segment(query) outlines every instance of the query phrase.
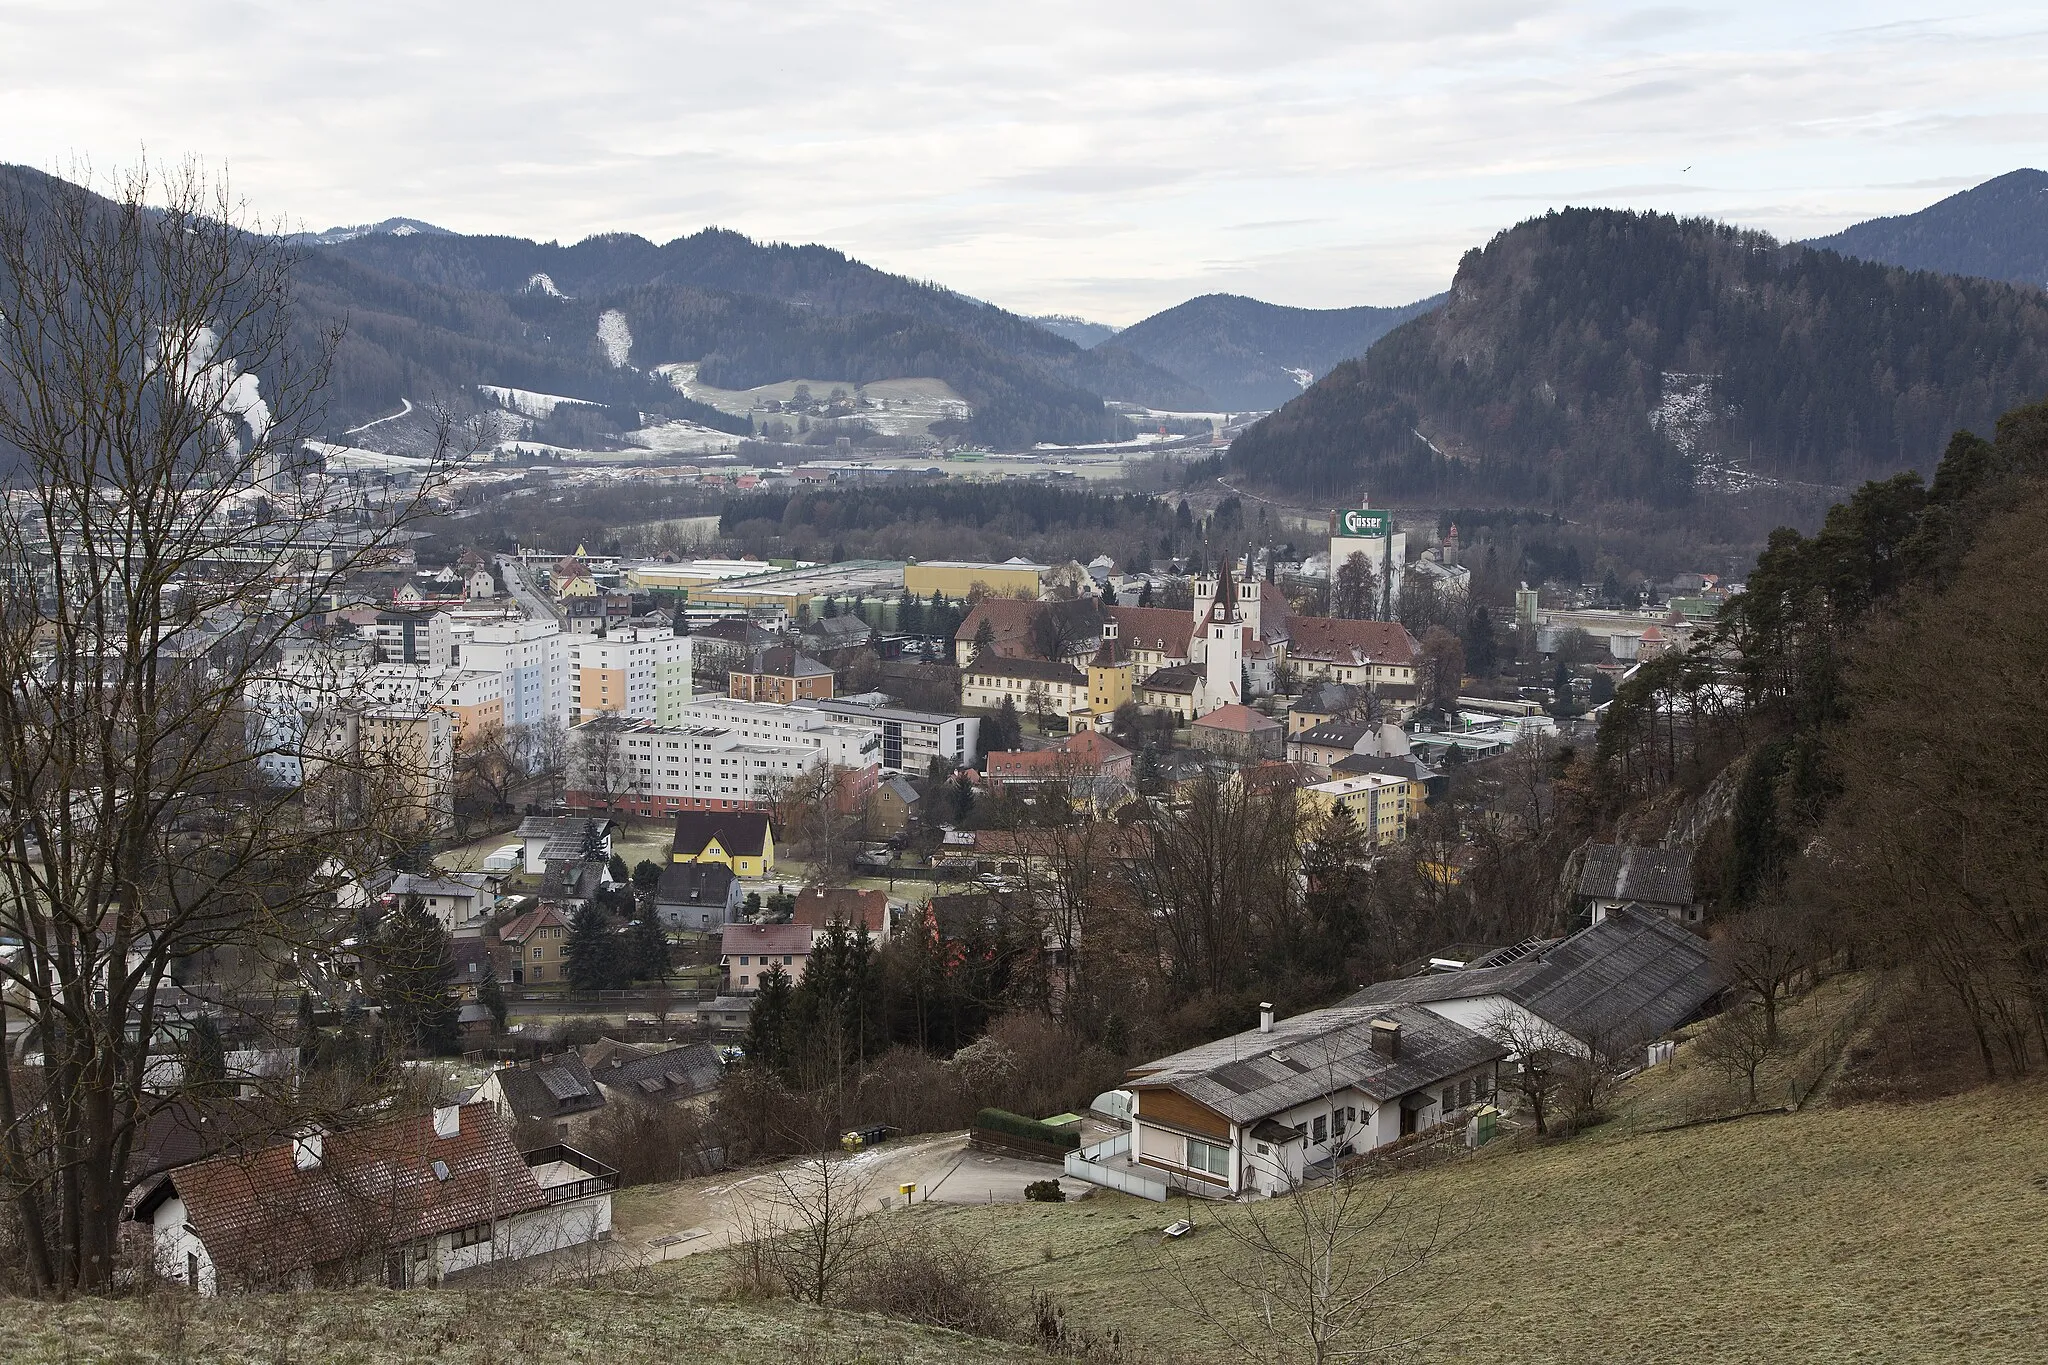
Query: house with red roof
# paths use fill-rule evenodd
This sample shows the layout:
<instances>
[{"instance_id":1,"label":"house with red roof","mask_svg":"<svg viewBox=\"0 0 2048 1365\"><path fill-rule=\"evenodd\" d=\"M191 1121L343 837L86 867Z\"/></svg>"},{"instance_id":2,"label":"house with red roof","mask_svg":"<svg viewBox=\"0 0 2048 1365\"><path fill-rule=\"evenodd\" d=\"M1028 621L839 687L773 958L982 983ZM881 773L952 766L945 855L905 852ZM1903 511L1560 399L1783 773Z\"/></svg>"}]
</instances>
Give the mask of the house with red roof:
<instances>
[{"instance_id":1,"label":"house with red roof","mask_svg":"<svg viewBox=\"0 0 2048 1365\"><path fill-rule=\"evenodd\" d=\"M443 1106L343 1132L309 1128L293 1138L179 1167L145 1190L130 1217L152 1227L155 1268L164 1279L209 1296L230 1289L298 1289L380 1283L393 1287L433 1284L468 1270L572 1247L609 1236L617 1171L562 1144L521 1154L492 1103Z\"/></svg>"},{"instance_id":2,"label":"house with red roof","mask_svg":"<svg viewBox=\"0 0 2048 1365\"><path fill-rule=\"evenodd\" d=\"M1285 728L1282 723L1240 703L1230 703L1211 711L1194 721L1190 738L1194 746L1222 756L1248 761L1281 758L1285 745Z\"/></svg>"}]
</instances>

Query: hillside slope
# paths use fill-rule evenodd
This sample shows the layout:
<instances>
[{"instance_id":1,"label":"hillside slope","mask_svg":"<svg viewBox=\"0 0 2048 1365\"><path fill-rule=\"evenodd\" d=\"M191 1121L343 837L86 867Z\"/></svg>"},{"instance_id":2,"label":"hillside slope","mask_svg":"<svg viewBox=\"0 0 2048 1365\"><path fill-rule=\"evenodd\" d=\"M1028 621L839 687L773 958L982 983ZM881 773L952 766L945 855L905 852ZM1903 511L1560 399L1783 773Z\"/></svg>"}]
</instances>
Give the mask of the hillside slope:
<instances>
[{"instance_id":1,"label":"hillside slope","mask_svg":"<svg viewBox=\"0 0 2048 1365\"><path fill-rule=\"evenodd\" d=\"M1115 344L1201 387L1219 406L1233 411L1271 409L1284 404L1343 360L1362 355L1378 339L1403 322L1440 304L1442 295L1405 306L1316 309L1284 307L1241 296L1212 293L1155 314L1117 334Z\"/></svg>"},{"instance_id":2,"label":"hillside slope","mask_svg":"<svg viewBox=\"0 0 2048 1365\"><path fill-rule=\"evenodd\" d=\"M330 248L341 256L403 279L499 294L565 294L577 299L602 298L630 289L664 286L759 297L798 306L807 313L846 319L874 313L927 325L929 339L942 347L953 343L948 333L1026 366L1042 378L1102 397L1173 408L1200 407L1205 399L1196 387L1113 345L1086 349L1030 320L940 287L884 272L824 246L759 243L729 230L709 229L660 245L631 234L604 234L567 246L506 237L364 235ZM769 377L775 381L806 373L800 366ZM698 357L668 354L656 363Z\"/></svg>"},{"instance_id":3,"label":"hillside slope","mask_svg":"<svg viewBox=\"0 0 2048 1365\"><path fill-rule=\"evenodd\" d=\"M1832 487L1932 462L1956 427L1987 427L2003 409L2048 391L2048 295L2005 284L1909 271L1777 243L1766 235L1662 215L1572 208L1523 223L1464 256L1445 306L1407 322L1235 441L1229 462L1248 478L1291 492L1385 497L1459 495L1569 505L1618 499L1681 506L1701 481L1739 487L1787 481Z\"/></svg>"},{"instance_id":4,"label":"hillside slope","mask_svg":"<svg viewBox=\"0 0 2048 1365\"><path fill-rule=\"evenodd\" d=\"M2021 168L1944 199L1915 213L1870 220L1803 245L1906 268L1994 279L2048 289L2048 172Z\"/></svg>"}]
</instances>

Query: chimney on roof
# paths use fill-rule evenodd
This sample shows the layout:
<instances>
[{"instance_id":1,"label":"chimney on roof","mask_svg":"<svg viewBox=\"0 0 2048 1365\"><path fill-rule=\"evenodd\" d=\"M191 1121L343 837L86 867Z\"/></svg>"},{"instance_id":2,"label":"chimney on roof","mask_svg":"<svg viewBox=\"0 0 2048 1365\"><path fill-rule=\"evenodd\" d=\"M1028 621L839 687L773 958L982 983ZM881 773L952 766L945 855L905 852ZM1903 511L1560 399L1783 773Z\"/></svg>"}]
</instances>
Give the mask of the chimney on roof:
<instances>
[{"instance_id":1,"label":"chimney on roof","mask_svg":"<svg viewBox=\"0 0 2048 1365\"><path fill-rule=\"evenodd\" d=\"M1386 1019L1376 1019L1371 1022L1371 1045L1374 1052L1391 1060L1398 1059L1401 1028L1397 1021Z\"/></svg>"},{"instance_id":2,"label":"chimney on roof","mask_svg":"<svg viewBox=\"0 0 2048 1365\"><path fill-rule=\"evenodd\" d=\"M1260 1002L1260 1031L1268 1035L1274 1031L1275 1016L1274 1005L1270 1002Z\"/></svg>"},{"instance_id":3,"label":"chimney on roof","mask_svg":"<svg viewBox=\"0 0 2048 1365\"><path fill-rule=\"evenodd\" d=\"M455 1105L436 1106L433 1112L433 1123L435 1136L439 1139L455 1138L460 1132L460 1105Z\"/></svg>"},{"instance_id":4,"label":"chimney on roof","mask_svg":"<svg viewBox=\"0 0 2048 1365\"><path fill-rule=\"evenodd\" d=\"M308 1170L321 1166L323 1153L323 1134L317 1127L295 1136L293 1147L294 1167L298 1170Z\"/></svg>"}]
</instances>

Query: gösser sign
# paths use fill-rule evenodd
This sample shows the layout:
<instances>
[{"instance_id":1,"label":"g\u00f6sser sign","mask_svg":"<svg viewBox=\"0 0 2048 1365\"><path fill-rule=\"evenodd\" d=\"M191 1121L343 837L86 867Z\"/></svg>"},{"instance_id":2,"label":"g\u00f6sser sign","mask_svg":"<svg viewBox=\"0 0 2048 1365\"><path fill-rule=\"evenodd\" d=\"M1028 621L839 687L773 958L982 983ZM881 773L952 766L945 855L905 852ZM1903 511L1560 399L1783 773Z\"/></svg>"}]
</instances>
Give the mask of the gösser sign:
<instances>
[{"instance_id":1,"label":"g\u00f6sser sign","mask_svg":"<svg viewBox=\"0 0 2048 1365\"><path fill-rule=\"evenodd\" d=\"M1361 509L1343 510L1338 515L1339 530L1342 535L1348 537L1381 537L1387 534L1389 517L1385 511Z\"/></svg>"}]
</instances>

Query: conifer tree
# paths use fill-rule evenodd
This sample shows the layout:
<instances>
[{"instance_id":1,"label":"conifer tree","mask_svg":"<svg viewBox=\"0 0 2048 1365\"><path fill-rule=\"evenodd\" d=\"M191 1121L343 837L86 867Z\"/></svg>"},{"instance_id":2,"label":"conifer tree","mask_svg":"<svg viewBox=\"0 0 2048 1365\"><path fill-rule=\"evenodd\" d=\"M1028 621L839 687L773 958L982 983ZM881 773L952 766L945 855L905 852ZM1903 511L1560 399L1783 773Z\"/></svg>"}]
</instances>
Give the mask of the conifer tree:
<instances>
[{"instance_id":1,"label":"conifer tree","mask_svg":"<svg viewBox=\"0 0 2048 1365\"><path fill-rule=\"evenodd\" d=\"M787 1081L790 1070L790 1037L793 989L788 976L778 964L770 966L758 979L759 990L755 996L743 1044L748 1063Z\"/></svg>"},{"instance_id":2,"label":"conifer tree","mask_svg":"<svg viewBox=\"0 0 2048 1365\"><path fill-rule=\"evenodd\" d=\"M383 1020L398 1044L426 1054L454 1053L458 1045L458 1006L451 989L455 971L449 936L418 896L409 896L379 931L375 953Z\"/></svg>"},{"instance_id":3,"label":"conifer tree","mask_svg":"<svg viewBox=\"0 0 2048 1365\"><path fill-rule=\"evenodd\" d=\"M508 1010L506 1001L493 967L487 959L478 991L478 1001L490 1014L493 1020L495 1032L503 1033L506 1027Z\"/></svg>"},{"instance_id":4,"label":"conifer tree","mask_svg":"<svg viewBox=\"0 0 2048 1365\"><path fill-rule=\"evenodd\" d=\"M577 990L620 989L625 971L620 942L610 915L604 907L593 901L585 904L573 916L563 951L569 984Z\"/></svg>"}]
</instances>

